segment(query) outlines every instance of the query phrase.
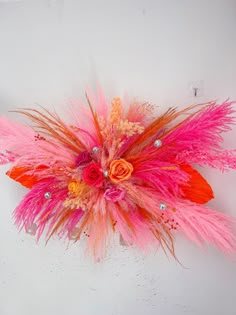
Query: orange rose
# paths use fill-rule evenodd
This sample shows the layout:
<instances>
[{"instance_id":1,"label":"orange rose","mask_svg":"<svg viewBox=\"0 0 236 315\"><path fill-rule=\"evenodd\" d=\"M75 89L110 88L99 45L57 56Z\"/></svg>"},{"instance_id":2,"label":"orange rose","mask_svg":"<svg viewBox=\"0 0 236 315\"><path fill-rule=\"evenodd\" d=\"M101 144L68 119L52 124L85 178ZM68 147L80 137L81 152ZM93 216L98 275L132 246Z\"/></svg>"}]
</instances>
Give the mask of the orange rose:
<instances>
[{"instance_id":1,"label":"orange rose","mask_svg":"<svg viewBox=\"0 0 236 315\"><path fill-rule=\"evenodd\" d=\"M124 159L121 159L117 160L113 160L110 165L109 176L112 182L116 183L127 180L129 179L133 171L133 165L125 160Z\"/></svg>"}]
</instances>

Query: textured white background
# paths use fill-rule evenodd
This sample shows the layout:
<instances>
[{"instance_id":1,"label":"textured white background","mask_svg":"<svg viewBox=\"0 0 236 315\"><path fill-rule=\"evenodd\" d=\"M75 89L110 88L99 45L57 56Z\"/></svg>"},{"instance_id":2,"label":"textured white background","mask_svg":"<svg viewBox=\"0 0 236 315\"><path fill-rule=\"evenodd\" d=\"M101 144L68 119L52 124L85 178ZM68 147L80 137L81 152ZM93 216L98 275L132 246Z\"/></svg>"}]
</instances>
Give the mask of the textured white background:
<instances>
[{"instance_id":1,"label":"textured white background","mask_svg":"<svg viewBox=\"0 0 236 315\"><path fill-rule=\"evenodd\" d=\"M193 102L214 99L224 100L228 97L236 99L236 0L205 0L102 1L50 0L32 1L0 1L0 113L4 114L10 109L23 106L34 106L39 103L51 108L58 108L70 98L81 98L86 84L94 87L98 80L108 96L128 94L163 106L174 105L186 105ZM134 249L127 249L116 242L104 262L94 264L91 258L84 258L80 244L67 248L63 242L52 241L46 248L43 240L37 245L32 237L24 233L18 234L13 224L11 214L26 190L3 175L7 168L3 167L0 172L0 315L133 315L180 315L184 314L205 315L236 315L236 273L235 262L228 260L214 248L208 246L205 253L178 235L176 246L178 256L185 267L179 265L171 259L167 259L161 251L144 257ZM215 190L216 200L210 204L218 210L236 216L236 171L223 174L208 169L203 171ZM194 99L189 89L189 82L203 80L204 89L202 97ZM225 147L235 147L236 128L225 137Z\"/></svg>"}]
</instances>

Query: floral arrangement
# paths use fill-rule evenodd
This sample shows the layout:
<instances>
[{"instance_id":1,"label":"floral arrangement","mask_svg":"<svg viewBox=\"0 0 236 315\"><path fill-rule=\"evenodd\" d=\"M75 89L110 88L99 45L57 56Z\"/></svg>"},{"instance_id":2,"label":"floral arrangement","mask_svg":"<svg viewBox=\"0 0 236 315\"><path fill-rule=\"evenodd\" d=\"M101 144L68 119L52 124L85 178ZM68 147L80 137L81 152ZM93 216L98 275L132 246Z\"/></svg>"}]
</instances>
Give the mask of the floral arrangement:
<instances>
[{"instance_id":1,"label":"floral arrangement","mask_svg":"<svg viewBox=\"0 0 236 315\"><path fill-rule=\"evenodd\" d=\"M177 230L198 244L211 243L227 254L235 254L236 244L233 224L235 219L227 215L215 211L204 205L215 196L211 187L194 165L214 167L222 171L236 168L236 150L226 150L221 146L223 141L222 133L230 130L235 118L234 103L228 100L220 104L213 102L195 105L183 109L171 108L159 115L156 106L135 101L128 104L117 97L110 103L106 101L99 88L96 98L91 92L86 94L87 105L77 104L71 107L71 119L68 123L57 114L44 109L21 109L16 111L31 120L32 127L14 122L4 117L0 117L0 164L12 163L7 173L9 177L27 187L29 191L14 211L15 222L18 227L27 231L35 225L37 241L44 232L48 241L55 233L60 237L65 237L76 242L83 236L87 239L87 249L92 251L96 259L103 257L112 234L119 233L126 245L136 245L142 249L161 246L166 253L171 253L175 258L174 239Z\"/></svg>"}]
</instances>

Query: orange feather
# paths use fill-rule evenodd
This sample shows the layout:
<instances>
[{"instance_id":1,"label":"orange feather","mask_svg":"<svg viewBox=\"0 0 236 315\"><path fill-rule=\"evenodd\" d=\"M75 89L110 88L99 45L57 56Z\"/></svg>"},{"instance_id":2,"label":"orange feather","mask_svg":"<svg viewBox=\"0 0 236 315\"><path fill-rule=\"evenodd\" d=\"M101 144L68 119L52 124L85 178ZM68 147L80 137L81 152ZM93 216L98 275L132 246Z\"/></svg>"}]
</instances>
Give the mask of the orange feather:
<instances>
[{"instance_id":1,"label":"orange feather","mask_svg":"<svg viewBox=\"0 0 236 315\"><path fill-rule=\"evenodd\" d=\"M211 187L204 177L197 171L194 169L189 165L181 165L180 168L184 171L190 175L190 178L187 184L188 185L182 185L181 187L182 191L184 194L184 199L187 199L193 202L200 204L204 204L208 202L210 200L214 198L213 191Z\"/></svg>"},{"instance_id":2,"label":"orange feather","mask_svg":"<svg viewBox=\"0 0 236 315\"><path fill-rule=\"evenodd\" d=\"M11 168L6 174L7 175L14 180L20 183L24 186L30 189L34 186L33 185L40 181L38 175L31 175L33 174L28 175L27 172L33 170L29 167L23 167L15 166ZM36 168L35 171L41 170L47 168L46 166L40 166Z\"/></svg>"}]
</instances>

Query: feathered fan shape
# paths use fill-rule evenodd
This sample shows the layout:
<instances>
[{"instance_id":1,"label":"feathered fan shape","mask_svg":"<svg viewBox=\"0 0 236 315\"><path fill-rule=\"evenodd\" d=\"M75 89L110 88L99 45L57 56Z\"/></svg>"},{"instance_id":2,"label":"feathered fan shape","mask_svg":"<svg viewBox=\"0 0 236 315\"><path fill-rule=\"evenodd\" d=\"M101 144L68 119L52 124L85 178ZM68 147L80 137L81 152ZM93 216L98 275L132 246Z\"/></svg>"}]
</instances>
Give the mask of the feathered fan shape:
<instances>
[{"instance_id":1,"label":"feathered fan shape","mask_svg":"<svg viewBox=\"0 0 236 315\"><path fill-rule=\"evenodd\" d=\"M211 186L193 166L195 164L217 168L223 171L236 167L236 150L227 151L220 146L223 140L221 134L231 129L235 112L232 108L233 102L227 101L220 105L213 102L191 106L183 110L171 108L155 119L155 107L147 103L139 103L123 104L120 98L115 98L109 105L99 89L97 99L91 94L87 96L88 106L78 105L71 110L73 121L70 125L57 115L46 110L26 109L17 111L27 116L34 124L34 129L9 121L5 117L0 118L0 136L1 164L11 162L12 166L6 174L30 189L28 193L15 210L14 214L18 227L27 229L34 224L37 228L37 240L46 229L47 240L54 234L78 241L84 233L87 237L88 249L92 250L96 258L102 257L111 234L119 232L127 245L135 244L144 249L151 245L160 246L175 257L174 244L174 234L178 230L200 245L206 242L213 244L229 255L235 252L235 238L233 230L233 218L208 208L204 204L214 197Z\"/></svg>"}]
</instances>

